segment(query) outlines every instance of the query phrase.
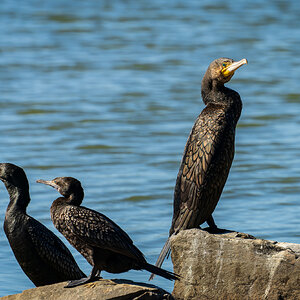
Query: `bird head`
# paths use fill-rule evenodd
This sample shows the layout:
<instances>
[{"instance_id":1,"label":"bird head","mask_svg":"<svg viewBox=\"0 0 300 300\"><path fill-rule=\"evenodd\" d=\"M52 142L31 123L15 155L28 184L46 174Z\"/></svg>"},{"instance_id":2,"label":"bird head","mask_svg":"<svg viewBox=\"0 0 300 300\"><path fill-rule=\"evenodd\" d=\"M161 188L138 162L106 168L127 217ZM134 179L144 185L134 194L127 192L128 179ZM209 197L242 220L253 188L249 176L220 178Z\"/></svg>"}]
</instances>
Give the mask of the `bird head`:
<instances>
[{"instance_id":1,"label":"bird head","mask_svg":"<svg viewBox=\"0 0 300 300\"><path fill-rule=\"evenodd\" d=\"M235 61L229 58L219 58L215 60L209 65L209 66L206 72L205 76L210 78L211 80L215 80L223 84L227 82L231 79L234 74L235 71L243 65L248 63L246 59L245 58L239 61Z\"/></svg>"},{"instance_id":2,"label":"bird head","mask_svg":"<svg viewBox=\"0 0 300 300\"><path fill-rule=\"evenodd\" d=\"M80 205L83 199L84 195L83 189L81 185L80 181L72 177L57 177L52 180L44 180L40 179L36 181L39 183L42 183L50 186L56 189L60 194L66 198L66 202L70 204L76 205Z\"/></svg>"}]
</instances>

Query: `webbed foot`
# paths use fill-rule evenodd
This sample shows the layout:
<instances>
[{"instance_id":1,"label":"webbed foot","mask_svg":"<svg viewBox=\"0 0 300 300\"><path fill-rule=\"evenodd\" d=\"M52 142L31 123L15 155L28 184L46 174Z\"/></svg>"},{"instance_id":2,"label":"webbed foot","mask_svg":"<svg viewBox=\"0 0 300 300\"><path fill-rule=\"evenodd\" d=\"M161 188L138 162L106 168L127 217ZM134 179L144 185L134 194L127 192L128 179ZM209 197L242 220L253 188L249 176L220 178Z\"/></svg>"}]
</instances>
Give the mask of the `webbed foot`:
<instances>
[{"instance_id":1,"label":"webbed foot","mask_svg":"<svg viewBox=\"0 0 300 300\"><path fill-rule=\"evenodd\" d=\"M66 288L70 288L74 287L88 283L95 281L99 279L99 277L90 278L90 275L89 277L85 277L78 280L73 280L68 282L68 284L64 287Z\"/></svg>"},{"instance_id":2,"label":"webbed foot","mask_svg":"<svg viewBox=\"0 0 300 300\"><path fill-rule=\"evenodd\" d=\"M100 275L101 271L94 267L93 268L90 275L87 277L82 278L77 280L73 280L69 281L67 285L63 288L71 288L82 285L88 283L96 281L100 279L101 278Z\"/></svg>"},{"instance_id":3,"label":"webbed foot","mask_svg":"<svg viewBox=\"0 0 300 300\"><path fill-rule=\"evenodd\" d=\"M205 232L206 231L210 233L216 233L214 234L218 233L221 234L219 233L224 233L228 232L228 230L219 228L217 226L215 223L213 218L212 215L206 220L206 221L209 226L208 228L205 228Z\"/></svg>"}]
</instances>

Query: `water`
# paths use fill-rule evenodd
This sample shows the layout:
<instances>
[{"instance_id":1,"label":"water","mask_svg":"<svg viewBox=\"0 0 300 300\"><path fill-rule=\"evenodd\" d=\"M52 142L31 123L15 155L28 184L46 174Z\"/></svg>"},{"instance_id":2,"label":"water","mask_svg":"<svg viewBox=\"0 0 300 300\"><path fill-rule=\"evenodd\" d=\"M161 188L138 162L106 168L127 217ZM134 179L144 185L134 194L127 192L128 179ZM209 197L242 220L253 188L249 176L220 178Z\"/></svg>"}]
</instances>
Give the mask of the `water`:
<instances>
[{"instance_id":1,"label":"water","mask_svg":"<svg viewBox=\"0 0 300 300\"><path fill-rule=\"evenodd\" d=\"M237 131L235 160L220 202L214 214L217 224L223 228L246 232L261 238L300 243L299 225L300 163L300 101L299 84L300 4L296 1L183 1L101 1L11 1L5 0L0 3L0 98L1 132L0 155L2 162L12 162L24 168L30 181L32 199L27 212L60 236L50 221L49 207L58 194L55 190L35 183L36 178L51 179L57 176L73 176L81 180L86 194L84 204L107 215L125 229L150 262L154 263L167 236L172 214L172 200L175 181L186 139L195 119L203 108L200 93L201 78L212 59L223 56L236 59L247 58L250 63L237 71L229 86L239 92L243 100L244 107ZM0 238L0 295L12 294L33 287L16 262L1 227ZM124 278L147 283L149 273L136 271L118 275L102 274L106 278ZM1 182L0 193L0 221L2 224L9 197ZM91 268L85 260L70 247L81 268L88 274ZM173 284L157 276L153 283L172 292ZM171 271L172 267L169 259L163 266Z\"/></svg>"}]
</instances>

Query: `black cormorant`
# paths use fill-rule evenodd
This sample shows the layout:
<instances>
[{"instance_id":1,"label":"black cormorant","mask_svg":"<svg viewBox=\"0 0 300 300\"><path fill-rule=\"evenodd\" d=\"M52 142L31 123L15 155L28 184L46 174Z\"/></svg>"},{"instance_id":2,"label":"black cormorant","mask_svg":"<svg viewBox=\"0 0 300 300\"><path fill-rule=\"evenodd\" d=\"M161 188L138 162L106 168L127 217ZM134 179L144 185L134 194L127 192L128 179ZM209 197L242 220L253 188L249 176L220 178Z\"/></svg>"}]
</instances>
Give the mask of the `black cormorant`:
<instances>
[{"instance_id":1,"label":"black cormorant","mask_svg":"<svg viewBox=\"0 0 300 300\"><path fill-rule=\"evenodd\" d=\"M89 277L78 280L71 281L67 287L74 287L95 280L96 276L103 270L112 273L118 273L125 272L131 269L138 270L144 269L170 280L178 279L177 275L154 266L147 263L142 253L133 243L129 236L116 224L106 216L98 212L79 205L83 202L84 192L80 182L76 179L71 177L59 177L50 181L38 180L37 182L46 184L57 189L62 196L55 200L51 207L51 217L54 225L66 238L86 259L93 267Z\"/></svg>"},{"instance_id":2,"label":"black cormorant","mask_svg":"<svg viewBox=\"0 0 300 300\"><path fill-rule=\"evenodd\" d=\"M224 86L224 84L230 80L237 69L248 62L245 58L236 62L228 58L220 58L213 61L209 66L203 78L201 92L203 101L206 106L197 118L188 138L183 155L175 186L174 197L173 217L169 235L177 234L180 230L192 228L198 228L202 223L207 222L211 230L217 230L212 214L218 202L227 179L234 155L235 133L235 129L241 113L242 107L242 102L237 92ZM156 264L159 268L170 251L170 242L169 237L162 249ZM152 273L150 280L155 276Z\"/></svg>"},{"instance_id":3,"label":"black cormorant","mask_svg":"<svg viewBox=\"0 0 300 300\"><path fill-rule=\"evenodd\" d=\"M5 215L4 230L14 254L18 262L25 273L34 284L36 286L42 286L69 280L79 279L85 276L78 266L70 252L60 239L43 225L26 213L26 209L30 201L29 188L28 180L22 168L9 163L0 163L0 180L3 181L10 196L10 201Z\"/></svg>"}]
</instances>

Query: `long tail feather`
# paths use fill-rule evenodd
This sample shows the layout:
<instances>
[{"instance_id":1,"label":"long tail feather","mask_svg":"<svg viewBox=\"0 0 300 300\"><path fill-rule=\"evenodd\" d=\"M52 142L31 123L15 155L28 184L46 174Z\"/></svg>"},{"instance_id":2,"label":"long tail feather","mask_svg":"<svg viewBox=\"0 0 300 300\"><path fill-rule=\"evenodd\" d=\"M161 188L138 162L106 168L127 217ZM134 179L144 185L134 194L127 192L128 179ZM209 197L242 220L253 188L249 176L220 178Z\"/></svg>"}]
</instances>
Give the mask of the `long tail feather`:
<instances>
[{"instance_id":1,"label":"long tail feather","mask_svg":"<svg viewBox=\"0 0 300 300\"><path fill-rule=\"evenodd\" d=\"M161 267L163 262L167 255L168 256L169 256L170 250L170 238L168 238L162 249L158 258L156 262L155 266L159 268ZM149 279L150 280L152 280L155 276L156 273L154 272L153 271Z\"/></svg>"},{"instance_id":2,"label":"long tail feather","mask_svg":"<svg viewBox=\"0 0 300 300\"><path fill-rule=\"evenodd\" d=\"M179 280L180 276L172 272L170 272L168 271L153 265L146 263L143 266L143 268L152 273L163 277L169 280Z\"/></svg>"}]
</instances>

